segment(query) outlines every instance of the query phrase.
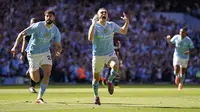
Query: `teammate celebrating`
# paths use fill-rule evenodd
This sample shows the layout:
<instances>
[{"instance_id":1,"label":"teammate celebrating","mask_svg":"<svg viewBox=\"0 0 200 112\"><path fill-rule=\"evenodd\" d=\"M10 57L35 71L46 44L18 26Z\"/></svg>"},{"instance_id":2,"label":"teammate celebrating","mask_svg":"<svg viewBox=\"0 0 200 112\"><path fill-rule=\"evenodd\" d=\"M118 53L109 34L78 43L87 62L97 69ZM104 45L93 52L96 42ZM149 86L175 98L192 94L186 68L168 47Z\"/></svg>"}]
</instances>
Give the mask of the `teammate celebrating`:
<instances>
[{"instance_id":1,"label":"teammate celebrating","mask_svg":"<svg viewBox=\"0 0 200 112\"><path fill-rule=\"evenodd\" d=\"M113 34L116 33L126 34L128 30L128 26L129 22L128 18L127 18L125 13L123 13L123 17L121 17L125 22L125 24L121 27L114 22L110 21L107 21L108 17L108 13L106 9L104 8L100 8L95 16L93 17L91 26L90 27L88 36L88 40L92 42L93 57L92 61L93 75L93 79L92 84L94 92L95 98L95 104L100 105L100 99L98 93L98 89L100 77L100 74L105 64L112 68L111 73L108 79L108 92L112 95L114 91L114 88L112 82L115 77L118 73L119 67L119 62L117 57L114 51L113 38Z\"/></svg>"},{"instance_id":2,"label":"teammate celebrating","mask_svg":"<svg viewBox=\"0 0 200 112\"><path fill-rule=\"evenodd\" d=\"M174 73L176 77L175 80L175 82L178 86L178 90L182 90L182 88L185 78L185 72L187 68L189 59L189 54L191 53L191 49L195 48L194 47L192 40L187 36L187 28L186 27L182 28L181 27L179 34L175 35L172 39L170 35L167 36L167 40L169 44L173 44L175 45L175 49L173 57L173 59Z\"/></svg>"},{"instance_id":3,"label":"teammate celebrating","mask_svg":"<svg viewBox=\"0 0 200 112\"><path fill-rule=\"evenodd\" d=\"M39 67L41 67L44 75L42 80L40 84L40 90L37 98L36 103L46 103L42 98L43 95L47 87L49 82L49 78L51 74L52 64L51 54L49 48L50 44L52 39L55 39L56 51L56 56L60 56L62 49L60 42L61 40L60 32L56 26L53 23L55 19L55 12L51 10L44 11L45 21L38 22L34 24L33 24L21 32L20 32L12 49L11 50L12 54L13 52L13 57L16 53L16 49L19 43L25 35L32 35L31 40L30 38L30 43L28 46L27 52L27 56L29 64L29 71L31 79L35 82L39 82L40 80L40 76Z\"/></svg>"}]
</instances>

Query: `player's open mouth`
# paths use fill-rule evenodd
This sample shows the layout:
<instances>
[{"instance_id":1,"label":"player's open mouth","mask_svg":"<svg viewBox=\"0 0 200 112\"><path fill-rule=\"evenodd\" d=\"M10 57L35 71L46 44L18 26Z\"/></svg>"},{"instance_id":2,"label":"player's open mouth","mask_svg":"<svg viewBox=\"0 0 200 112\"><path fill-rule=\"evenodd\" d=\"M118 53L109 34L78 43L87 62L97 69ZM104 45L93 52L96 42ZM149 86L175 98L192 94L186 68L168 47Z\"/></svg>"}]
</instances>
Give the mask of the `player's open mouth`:
<instances>
[{"instance_id":1,"label":"player's open mouth","mask_svg":"<svg viewBox=\"0 0 200 112\"><path fill-rule=\"evenodd\" d=\"M106 17L104 16L101 18L106 19Z\"/></svg>"}]
</instances>

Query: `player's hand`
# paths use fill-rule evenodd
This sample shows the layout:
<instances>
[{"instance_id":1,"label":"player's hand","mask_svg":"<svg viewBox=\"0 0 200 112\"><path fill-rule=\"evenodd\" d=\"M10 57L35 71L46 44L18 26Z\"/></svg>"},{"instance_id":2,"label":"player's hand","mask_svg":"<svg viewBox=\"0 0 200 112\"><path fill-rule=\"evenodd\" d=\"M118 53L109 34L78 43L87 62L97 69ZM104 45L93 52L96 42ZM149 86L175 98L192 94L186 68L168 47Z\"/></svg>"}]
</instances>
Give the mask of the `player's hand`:
<instances>
[{"instance_id":1,"label":"player's hand","mask_svg":"<svg viewBox=\"0 0 200 112\"><path fill-rule=\"evenodd\" d=\"M61 53L57 51L56 54L57 57L60 57L61 55Z\"/></svg>"},{"instance_id":2,"label":"player's hand","mask_svg":"<svg viewBox=\"0 0 200 112\"><path fill-rule=\"evenodd\" d=\"M124 12L123 13L123 17L121 17L125 22L129 22L129 20Z\"/></svg>"},{"instance_id":3,"label":"player's hand","mask_svg":"<svg viewBox=\"0 0 200 112\"><path fill-rule=\"evenodd\" d=\"M11 52L13 56L14 58L16 54L16 48L14 46L11 50Z\"/></svg>"},{"instance_id":4,"label":"player's hand","mask_svg":"<svg viewBox=\"0 0 200 112\"><path fill-rule=\"evenodd\" d=\"M171 40L171 36L169 35L167 35L167 40Z\"/></svg>"},{"instance_id":5,"label":"player's hand","mask_svg":"<svg viewBox=\"0 0 200 112\"><path fill-rule=\"evenodd\" d=\"M24 61L25 59L25 58L22 54L20 57L20 60Z\"/></svg>"},{"instance_id":6,"label":"player's hand","mask_svg":"<svg viewBox=\"0 0 200 112\"><path fill-rule=\"evenodd\" d=\"M25 58L26 52L21 52L20 60L25 61Z\"/></svg>"},{"instance_id":7,"label":"player's hand","mask_svg":"<svg viewBox=\"0 0 200 112\"><path fill-rule=\"evenodd\" d=\"M186 55L190 54L190 51L187 51L183 53Z\"/></svg>"},{"instance_id":8,"label":"player's hand","mask_svg":"<svg viewBox=\"0 0 200 112\"><path fill-rule=\"evenodd\" d=\"M98 15L96 13L93 18L94 19L91 19L93 24L96 24L98 20Z\"/></svg>"}]
</instances>

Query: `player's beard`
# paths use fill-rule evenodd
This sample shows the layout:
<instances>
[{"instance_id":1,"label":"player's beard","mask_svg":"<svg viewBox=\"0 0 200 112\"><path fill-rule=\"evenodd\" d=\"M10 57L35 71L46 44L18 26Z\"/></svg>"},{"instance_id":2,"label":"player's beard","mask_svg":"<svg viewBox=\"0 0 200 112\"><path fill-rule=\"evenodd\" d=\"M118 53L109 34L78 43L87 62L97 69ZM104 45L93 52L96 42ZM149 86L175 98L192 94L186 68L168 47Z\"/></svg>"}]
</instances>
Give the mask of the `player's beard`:
<instances>
[{"instance_id":1,"label":"player's beard","mask_svg":"<svg viewBox=\"0 0 200 112\"><path fill-rule=\"evenodd\" d=\"M52 24L54 22L51 20L46 20L46 24Z\"/></svg>"}]
</instances>

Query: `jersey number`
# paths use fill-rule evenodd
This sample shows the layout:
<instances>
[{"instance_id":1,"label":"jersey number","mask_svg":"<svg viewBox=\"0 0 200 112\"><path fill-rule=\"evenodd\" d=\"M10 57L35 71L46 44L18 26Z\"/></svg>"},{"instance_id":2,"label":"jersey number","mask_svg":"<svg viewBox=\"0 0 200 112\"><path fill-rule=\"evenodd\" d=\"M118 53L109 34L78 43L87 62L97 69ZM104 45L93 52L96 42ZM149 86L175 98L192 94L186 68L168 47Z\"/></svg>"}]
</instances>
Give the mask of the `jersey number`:
<instances>
[{"instance_id":1,"label":"jersey number","mask_svg":"<svg viewBox=\"0 0 200 112\"><path fill-rule=\"evenodd\" d=\"M51 56L49 55L47 56L48 60L51 60Z\"/></svg>"}]
</instances>

